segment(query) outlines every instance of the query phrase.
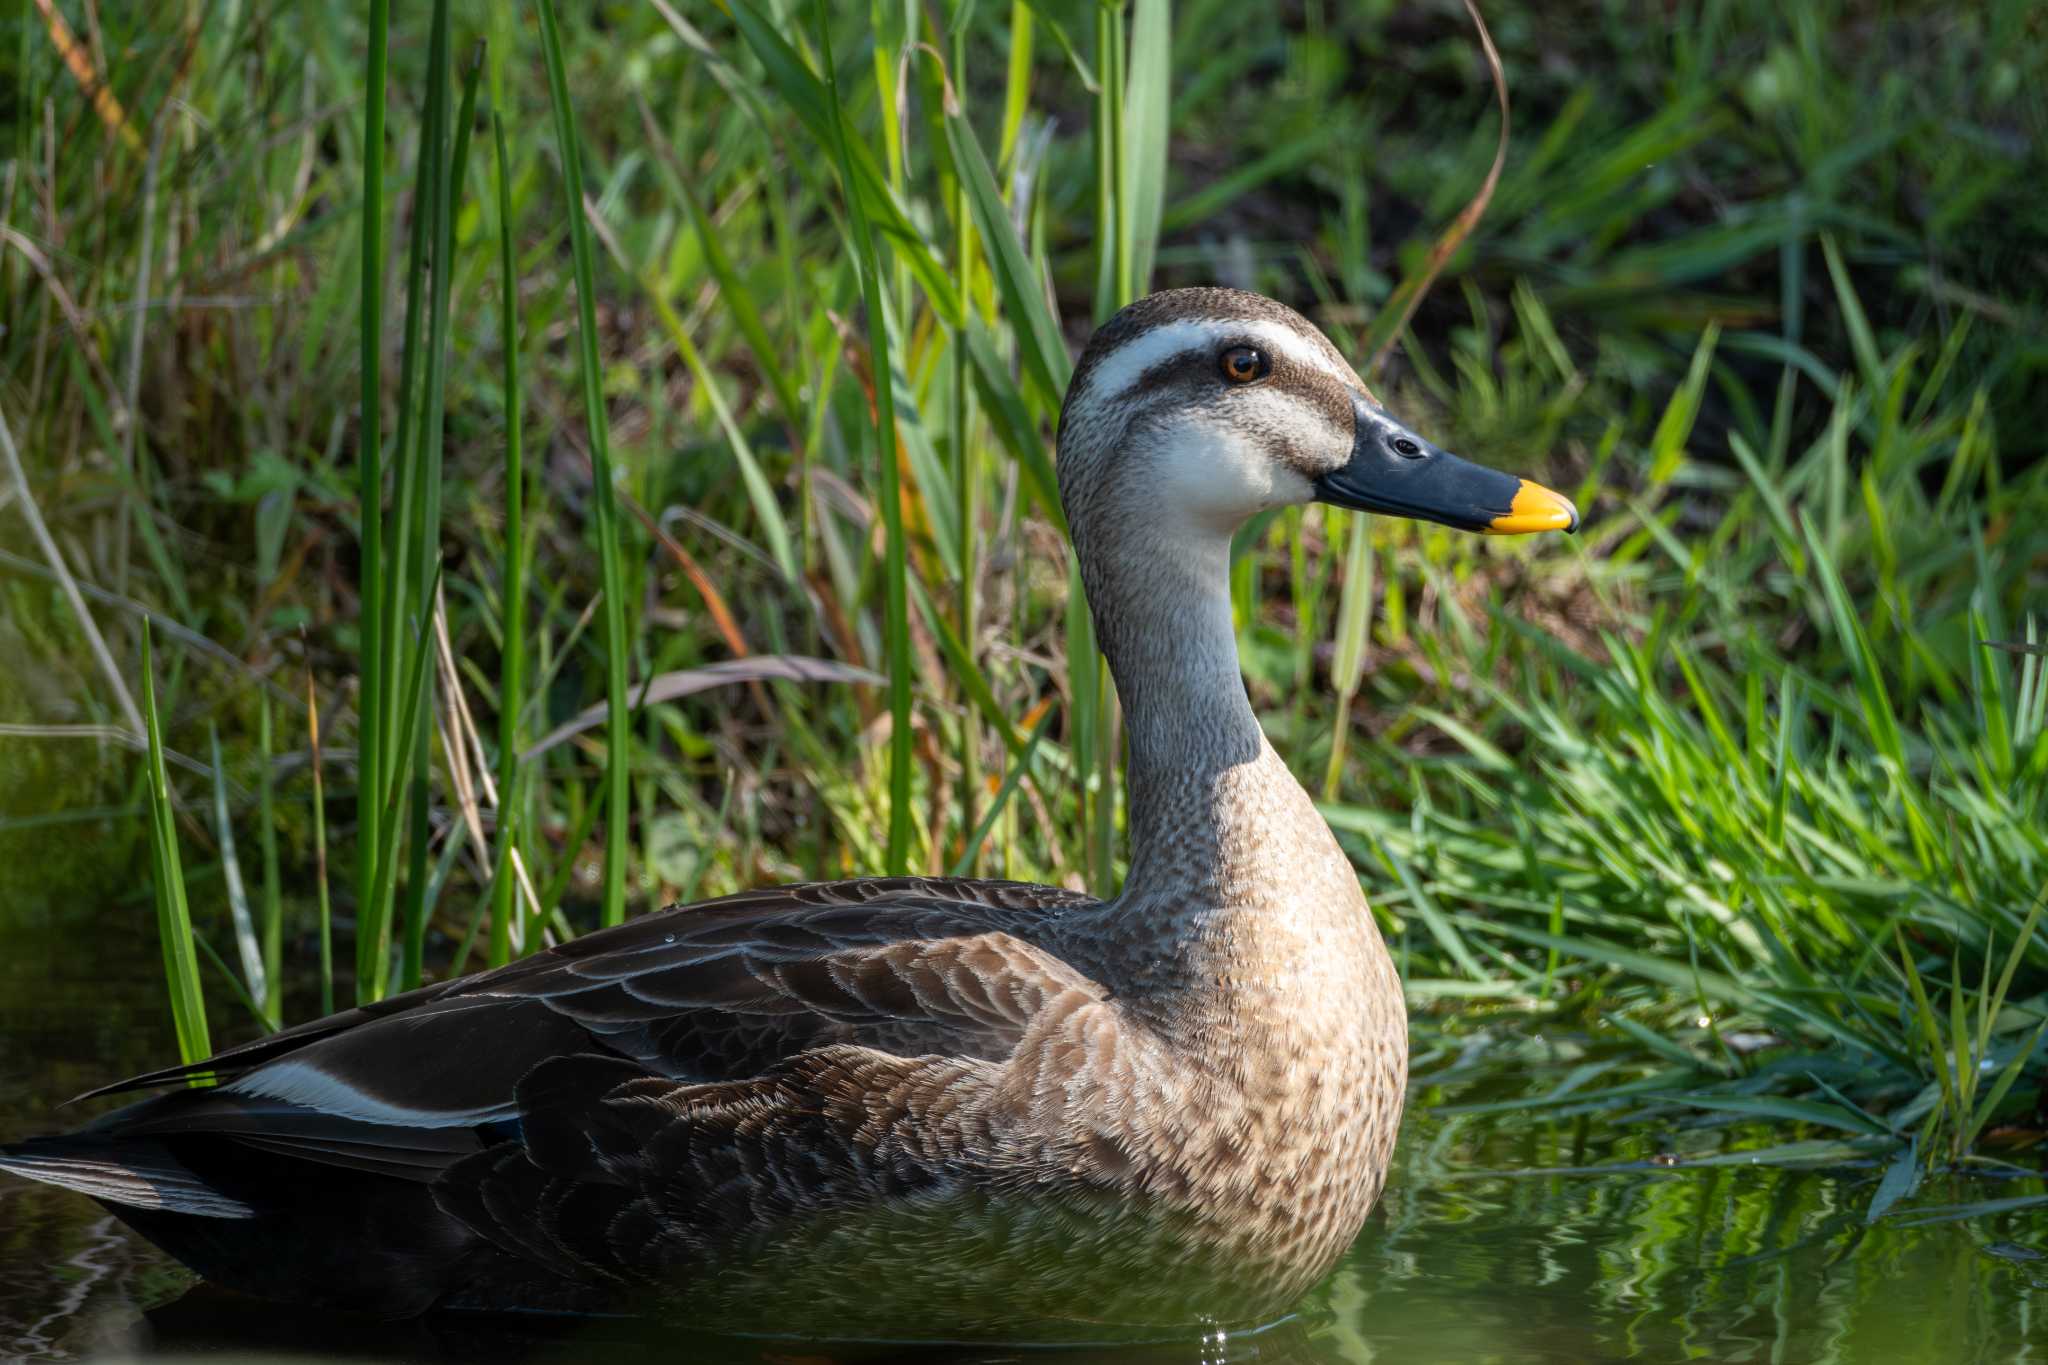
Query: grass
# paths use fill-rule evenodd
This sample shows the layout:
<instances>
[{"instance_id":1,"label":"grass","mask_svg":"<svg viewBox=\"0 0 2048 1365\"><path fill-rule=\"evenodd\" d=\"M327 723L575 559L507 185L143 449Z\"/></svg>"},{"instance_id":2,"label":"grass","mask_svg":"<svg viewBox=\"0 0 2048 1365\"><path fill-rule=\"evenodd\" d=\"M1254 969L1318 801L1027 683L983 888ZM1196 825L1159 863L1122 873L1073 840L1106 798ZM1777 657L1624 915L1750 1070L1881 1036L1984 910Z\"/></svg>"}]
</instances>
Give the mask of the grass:
<instances>
[{"instance_id":1,"label":"grass","mask_svg":"<svg viewBox=\"0 0 2048 1365\"><path fill-rule=\"evenodd\" d=\"M884 655L889 675L890 743L888 766L888 828L883 869L892 876L908 872L911 813L912 746L907 563L896 431L894 370L891 361L889 314L884 302L883 268L855 169L830 46L830 12L823 0L816 5L817 34L831 137L829 150L835 162L850 219L866 317L871 365L870 390L884 542ZM778 52L791 84L802 80L795 53ZM756 40L765 46L776 41L773 33ZM891 169L901 166L898 150ZM757 15L752 26L763 27Z\"/></svg>"},{"instance_id":2,"label":"grass","mask_svg":"<svg viewBox=\"0 0 2048 1365\"><path fill-rule=\"evenodd\" d=\"M145 622L142 635L144 703L148 735L147 768L152 887L157 911L157 931L163 950L168 994L182 1062L202 1060L213 1052L195 950L193 929L172 814L172 800L154 684L149 629Z\"/></svg>"},{"instance_id":3,"label":"grass","mask_svg":"<svg viewBox=\"0 0 2048 1365\"><path fill-rule=\"evenodd\" d=\"M594 274L575 119L567 87L553 0L538 0L542 39L573 254L578 314L578 355L591 467L591 507L602 579L602 644L606 678L605 829L601 919L607 925L624 922L629 789L626 684L626 613L621 544L598 348Z\"/></svg>"},{"instance_id":4,"label":"grass","mask_svg":"<svg viewBox=\"0 0 2048 1365\"><path fill-rule=\"evenodd\" d=\"M1242 650L1259 712L1354 854L1428 1026L1513 1059L1528 1085L1501 1095L1455 1065L1418 1061L1428 1102L1697 1128L1765 1122L1771 1152L1992 1169L2038 1144L2048 952L2036 906L2048 876L2048 665L2034 652L2048 577L2044 292L2022 224L2041 221L2048 34L2013 0L1950 14L1720 0L1648 28L1596 6L1490 15L1514 103L1508 153L1486 216L1438 251L1496 156L1493 85L1457 5L1307 6L1297 21L1220 4L880 6L873 15L736 0L720 11L441 5L394 21L380 0L361 15L258 4L215 26L143 9L100 15L110 103L81 88L32 14L1 32L0 397L24 466L0 526L49 530L0 563L0 647L25 667L0 683L0 865L67 820L80 838L147 827L154 887L188 892L197 943L245 963L211 1005L237 1031L289 1020L282 983L318 963L323 1009L339 995L330 942L352 942L357 999L677 899L787 878L955 869L1115 888L1118 713L1081 611L1051 473L1052 418L1087 323L1151 287L1225 279L1297 302L1361 363L1384 347L1383 395L1453 449L1561 486L1588 514L1576 543L1509 544L1310 508L1247 527L1232 562ZM92 757L78 735L134 731L124 692L148 620L171 645L145 691L164 760L140 792L129 750ZM264 853L246 960L229 906L233 836ZM56 861L0 876L52 897L78 884ZM222 759L179 767L215 727ZM594 704L601 723L537 743Z\"/></svg>"}]
</instances>

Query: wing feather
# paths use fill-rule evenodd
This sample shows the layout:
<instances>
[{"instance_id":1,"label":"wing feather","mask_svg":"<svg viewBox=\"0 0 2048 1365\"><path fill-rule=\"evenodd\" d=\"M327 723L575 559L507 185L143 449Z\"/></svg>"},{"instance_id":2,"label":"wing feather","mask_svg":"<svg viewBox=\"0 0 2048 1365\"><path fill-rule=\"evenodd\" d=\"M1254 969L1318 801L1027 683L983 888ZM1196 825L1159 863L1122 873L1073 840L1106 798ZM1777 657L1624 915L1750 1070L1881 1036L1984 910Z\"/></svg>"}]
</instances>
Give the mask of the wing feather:
<instances>
[{"instance_id":1,"label":"wing feather","mask_svg":"<svg viewBox=\"0 0 2048 1365\"><path fill-rule=\"evenodd\" d=\"M164 1086L210 1072L217 1086L170 1091L109 1116L89 1130L91 1150L6 1155L6 1165L122 1203L230 1219L262 1214L269 1187L233 1176L238 1152L293 1183L296 1161L419 1190L447 1220L429 1232L455 1246L472 1237L570 1280L618 1286L667 1286L715 1271L724 1249L794 1221L914 1207L960 1194L968 1166L1003 1145L993 1139L1002 1064L1022 1047L1042 1049L1045 1021L1107 999L1106 990L1045 946L1055 917L1089 899L1041 886L902 878L776 888L649 915L506 966L307 1023L195 1064L140 1076L101 1093Z\"/></svg>"}]
</instances>

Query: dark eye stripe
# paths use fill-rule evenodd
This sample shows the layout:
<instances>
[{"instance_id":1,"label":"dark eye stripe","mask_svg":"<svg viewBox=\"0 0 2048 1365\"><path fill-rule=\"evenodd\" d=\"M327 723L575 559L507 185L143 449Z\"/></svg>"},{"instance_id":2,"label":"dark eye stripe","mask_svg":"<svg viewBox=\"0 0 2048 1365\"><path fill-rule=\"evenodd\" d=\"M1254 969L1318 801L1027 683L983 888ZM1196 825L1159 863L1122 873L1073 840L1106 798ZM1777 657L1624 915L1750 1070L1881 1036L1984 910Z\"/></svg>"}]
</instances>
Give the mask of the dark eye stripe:
<instances>
[{"instance_id":1,"label":"dark eye stripe","mask_svg":"<svg viewBox=\"0 0 2048 1365\"><path fill-rule=\"evenodd\" d=\"M1206 352L1203 348L1190 348L1170 356L1146 370L1117 397L1121 399L1145 395L1184 376L1192 363Z\"/></svg>"}]
</instances>

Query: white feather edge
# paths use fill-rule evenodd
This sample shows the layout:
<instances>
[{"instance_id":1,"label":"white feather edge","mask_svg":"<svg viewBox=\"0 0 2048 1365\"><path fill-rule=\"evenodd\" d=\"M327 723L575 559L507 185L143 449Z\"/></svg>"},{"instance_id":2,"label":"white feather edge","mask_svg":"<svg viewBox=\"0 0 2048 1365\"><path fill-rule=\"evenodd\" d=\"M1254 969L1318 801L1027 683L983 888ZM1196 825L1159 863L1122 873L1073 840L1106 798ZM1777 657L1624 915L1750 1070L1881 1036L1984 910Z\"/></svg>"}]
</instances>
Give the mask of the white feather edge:
<instances>
[{"instance_id":1,"label":"white feather edge","mask_svg":"<svg viewBox=\"0 0 2048 1365\"><path fill-rule=\"evenodd\" d=\"M27 1152L0 1155L0 1169L110 1202L136 1208L224 1219L254 1218L256 1209L207 1186L195 1175L169 1160L145 1165L137 1161L100 1160L81 1155L52 1154L47 1156Z\"/></svg>"},{"instance_id":2,"label":"white feather edge","mask_svg":"<svg viewBox=\"0 0 2048 1365\"><path fill-rule=\"evenodd\" d=\"M325 1114L368 1123L421 1128L464 1127L513 1116L517 1106L511 1099L496 1105L458 1109L428 1109L394 1104L368 1095L329 1072L305 1061L283 1060L255 1070L223 1087L226 1092L262 1097L309 1108Z\"/></svg>"}]
</instances>

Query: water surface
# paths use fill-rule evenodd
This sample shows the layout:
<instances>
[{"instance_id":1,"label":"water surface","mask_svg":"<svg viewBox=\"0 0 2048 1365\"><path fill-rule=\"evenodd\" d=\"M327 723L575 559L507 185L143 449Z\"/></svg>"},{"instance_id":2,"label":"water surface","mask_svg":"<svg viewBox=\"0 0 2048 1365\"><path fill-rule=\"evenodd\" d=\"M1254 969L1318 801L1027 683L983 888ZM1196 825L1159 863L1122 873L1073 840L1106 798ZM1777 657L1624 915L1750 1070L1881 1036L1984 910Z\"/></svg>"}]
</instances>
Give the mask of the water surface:
<instances>
[{"instance_id":1,"label":"water surface","mask_svg":"<svg viewBox=\"0 0 2048 1365\"><path fill-rule=\"evenodd\" d=\"M2048 1218L2041 1207L1969 1222L1913 1225L1899 1215L1864 1225L1877 1170L1641 1167L1618 1174L1500 1175L1719 1149L1768 1139L1735 1127L1690 1134L1509 1116L1440 1117L1418 1103L1445 1097L1428 1082L1429 1050L1387 1197L1339 1269L1286 1324L1254 1336L1113 1353L1127 1361L1584 1362L1602 1361L1857 1362L2048 1361ZM827 1361L902 1354L825 1346L699 1340L666 1326L453 1321L390 1325L255 1308L208 1290L82 1197L0 1176L0 1360L61 1361L123 1359ZM84 1111L57 1109L63 1098L174 1056L149 914L145 906L96 924L0 916L0 1139L76 1124ZM1912 1203L1923 1206L2042 1191L2039 1178L2004 1182L1934 1181ZM918 1351L933 1361L1106 1358L1111 1352Z\"/></svg>"}]
</instances>

